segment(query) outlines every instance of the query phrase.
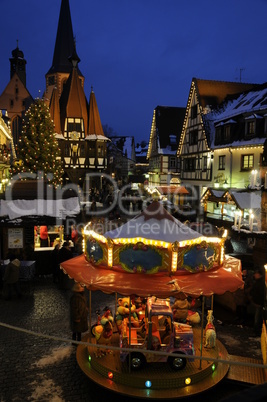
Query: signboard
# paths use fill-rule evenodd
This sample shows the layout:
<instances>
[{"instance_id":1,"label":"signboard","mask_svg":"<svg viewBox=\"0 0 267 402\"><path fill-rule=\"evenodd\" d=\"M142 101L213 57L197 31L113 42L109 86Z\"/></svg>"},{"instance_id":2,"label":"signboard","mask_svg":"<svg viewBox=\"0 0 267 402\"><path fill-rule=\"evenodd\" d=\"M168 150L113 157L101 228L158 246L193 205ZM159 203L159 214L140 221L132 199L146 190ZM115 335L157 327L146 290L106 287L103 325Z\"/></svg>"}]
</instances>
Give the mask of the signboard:
<instances>
[{"instance_id":1,"label":"signboard","mask_svg":"<svg viewBox=\"0 0 267 402\"><path fill-rule=\"evenodd\" d=\"M8 248L23 248L23 229L21 228L9 228L8 231Z\"/></svg>"}]
</instances>

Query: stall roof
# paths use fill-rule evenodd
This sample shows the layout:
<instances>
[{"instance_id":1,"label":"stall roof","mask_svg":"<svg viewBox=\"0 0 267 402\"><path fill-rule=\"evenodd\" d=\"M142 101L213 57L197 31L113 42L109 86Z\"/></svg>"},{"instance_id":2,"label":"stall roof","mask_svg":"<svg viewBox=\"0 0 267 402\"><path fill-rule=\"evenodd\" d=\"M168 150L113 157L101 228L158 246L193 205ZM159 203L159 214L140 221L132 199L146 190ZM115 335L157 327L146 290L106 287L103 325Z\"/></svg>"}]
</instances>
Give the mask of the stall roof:
<instances>
[{"instance_id":1,"label":"stall roof","mask_svg":"<svg viewBox=\"0 0 267 402\"><path fill-rule=\"evenodd\" d=\"M206 197L206 201L213 202L222 202L227 203L229 198L233 201L240 210L249 209L257 209L261 208L261 192L256 190L257 191L247 191L235 189L220 190L216 190L212 188L208 188L204 194L203 193L202 200Z\"/></svg>"},{"instance_id":2,"label":"stall roof","mask_svg":"<svg viewBox=\"0 0 267 402\"><path fill-rule=\"evenodd\" d=\"M159 192L163 195L172 194L181 194L185 195L189 194L188 190L183 186L171 185L167 186L158 186L156 187Z\"/></svg>"}]
</instances>

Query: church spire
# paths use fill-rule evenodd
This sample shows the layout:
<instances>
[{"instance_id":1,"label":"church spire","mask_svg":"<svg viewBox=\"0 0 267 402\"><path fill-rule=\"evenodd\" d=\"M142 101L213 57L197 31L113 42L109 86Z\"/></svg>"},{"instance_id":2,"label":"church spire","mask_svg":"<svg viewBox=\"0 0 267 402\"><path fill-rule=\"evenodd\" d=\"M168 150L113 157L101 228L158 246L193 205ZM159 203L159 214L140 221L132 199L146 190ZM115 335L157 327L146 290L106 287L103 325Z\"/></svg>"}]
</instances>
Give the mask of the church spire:
<instances>
[{"instance_id":1,"label":"church spire","mask_svg":"<svg viewBox=\"0 0 267 402\"><path fill-rule=\"evenodd\" d=\"M75 43L73 34L73 30L71 16L69 2L69 0L62 0L61 5L58 26L56 39L53 58L52 66L47 74L56 73L70 73L72 70L72 65L69 60L73 53L75 48Z\"/></svg>"}]
</instances>

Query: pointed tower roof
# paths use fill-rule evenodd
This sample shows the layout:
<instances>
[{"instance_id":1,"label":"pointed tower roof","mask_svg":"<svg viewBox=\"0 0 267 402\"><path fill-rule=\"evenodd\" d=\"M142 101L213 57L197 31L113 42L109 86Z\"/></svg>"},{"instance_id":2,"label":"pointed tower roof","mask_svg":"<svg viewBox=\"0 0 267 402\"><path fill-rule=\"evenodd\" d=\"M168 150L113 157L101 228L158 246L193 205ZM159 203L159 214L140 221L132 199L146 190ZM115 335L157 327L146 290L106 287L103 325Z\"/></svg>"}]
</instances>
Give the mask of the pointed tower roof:
<instances>
[{"instance_id":1,"label":"pointed tower roof","mask_svg":"<svg viewBox=\"0 0 267 402\"><path fill-rule=\"evenodd\" d=\"M69 0L62 0L61 5L58 25L57 34L54 51L52 66L47 74L53 74L51 73L61 72L70 73L72 70L72 66L70 62L69 63L69 58L73 53L75 46L74 40L72 23L69 4ZM78 71L79 75L82 75L80 71Z\"/></svg>"},{"instance_id":2,"label":"pointed tower roof","mask_svg":"<svg viewBox=\"0 0 267 402\"><path fill-rule=\"evenodd\" d=\"M104 140L108 140L104 133L101 122L98 108L94 91L92 86L91 89L89 104L89 117L88 132L87 139L94 139L98 138Z\"/></svg>"},{"instance_id":3,"label":"pointed tower roof","mask_svg":"<svg viewBox=\"0 0 267 402\"><path fill-rule=\"evenodd\" d=\"M49 108L50 114L55 126L55 133L60 134L61 132L60 119L60 115L59 98L58 91L56 87L54 87L51 98Z\"/></svg>"},{"instance_id":4,"label":"pointed tower roof","mask_svg":"<svg viewBox=\"0 0 267 402\"><path fill-rule=\"evenodd\" d=\"M61 126L64 127L64 122L67 117L79 118L83 118L84 122L85 131L85 135L87 134L88 120L88 106L85 94L82 86L80 80L78 73L78 63L79 59L76 58L75 47L72 59L72 71L65 85L62 93L60 99L61 122Z\"/></svg>"}]
</instances>

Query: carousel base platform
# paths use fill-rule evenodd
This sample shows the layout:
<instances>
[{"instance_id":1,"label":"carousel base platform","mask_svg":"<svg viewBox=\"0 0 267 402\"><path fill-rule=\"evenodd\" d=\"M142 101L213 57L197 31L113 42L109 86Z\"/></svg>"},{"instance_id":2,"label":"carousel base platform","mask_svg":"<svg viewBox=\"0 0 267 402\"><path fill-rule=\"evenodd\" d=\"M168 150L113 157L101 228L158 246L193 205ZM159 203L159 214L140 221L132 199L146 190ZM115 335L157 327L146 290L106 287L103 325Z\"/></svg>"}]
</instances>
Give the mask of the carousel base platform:
<instances>
[{"instance_id":1,"label":"carousel base platform","mask_svg":"<svg viewBox=\"0 0 267 402\"><path fill-rule=\"evenodd\" d=\"M228 360L228 353L224 346L217 339L215 348L210 349L202 348L202 355L205 359L200 364L200 358L193 361L188 360L185 368L179 371L174 371L169 367L168 363L149 363L139 370L130 372L127 364L120 362L118 346L118 337L113 337L111 346L118 347L109 354L105 354L101 357L96 357L97 348L93 345L94 338L89 339L89 335L83 338L83 342L91 343L87 346L82 344L78 346L76 356L78 364L84 373L93 381L111 391L130 396L135 397L157 399L164 399L164 400L190 396L203 392L212 387L222 380L227 374L230 366L224 362ZM200 330L194 330L194 341L196 353L196 357L200 357L200 349L195 345L200 345ZM148 379L151 383L150 388L146 388L145 384ZM217 359L223 359L223 363L213 361ZM185 384L190 379L190 385Z\"/></svg>"}]
</instances>

